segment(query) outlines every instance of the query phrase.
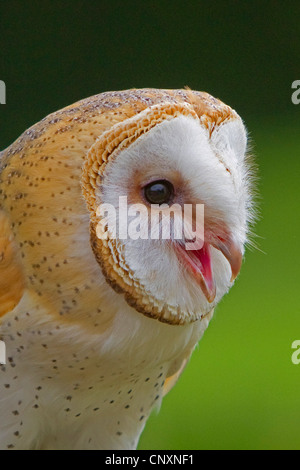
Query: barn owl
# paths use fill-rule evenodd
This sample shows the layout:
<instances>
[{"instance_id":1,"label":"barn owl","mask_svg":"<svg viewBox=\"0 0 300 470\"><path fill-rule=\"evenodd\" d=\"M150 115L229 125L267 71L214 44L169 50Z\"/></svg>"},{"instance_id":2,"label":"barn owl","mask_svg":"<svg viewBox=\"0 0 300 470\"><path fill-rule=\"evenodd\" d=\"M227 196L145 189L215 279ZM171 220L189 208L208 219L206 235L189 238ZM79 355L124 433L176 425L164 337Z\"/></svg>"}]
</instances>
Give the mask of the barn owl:
<instances>
[{"instance_id":1,"label":"barn owl","mask_svg":"<svg viewBox=\"0 0 300 470\"><path fill-rule=\"evenodd\" d=\"M233 109L206 93L189 90L133 89L119 92L106 92L78 102L50 115L28 130L0 155L0 338L6 344L7 360L0 368L0 449L135 449L150 412L160 405L163 396L173 387L212 317L215 306L232 285L240 269L252 213L252 205L246 131L241 119ZM203 204L205 210L203 247L197 250L187 250L174 240L100 238L97 233L101 216L97 210L99 204L108 203L118 209L121 196L127 196L128 204L141 203L150 208L152 204Z\"/></svg>"}]
</instances>

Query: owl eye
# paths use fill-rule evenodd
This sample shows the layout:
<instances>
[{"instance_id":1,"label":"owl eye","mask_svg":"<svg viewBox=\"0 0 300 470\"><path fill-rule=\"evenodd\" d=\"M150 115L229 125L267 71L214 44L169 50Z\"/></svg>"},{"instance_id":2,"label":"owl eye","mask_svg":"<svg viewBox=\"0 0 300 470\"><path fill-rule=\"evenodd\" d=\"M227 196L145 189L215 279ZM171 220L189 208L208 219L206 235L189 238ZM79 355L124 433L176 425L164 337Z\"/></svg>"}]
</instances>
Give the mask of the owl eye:
<instances>
[{"instance_id":1,"label":"owl eye","mask_svg":"<svg viewBox=\"0 0 300 470\"><path fill-rule=\"evenodd\" d=\"M151 204L168 204L172 200L174 193L174 187L169 181L165 180L158 180L150 183L143 188L145 199Z\"/></svg>"}]
</instances>

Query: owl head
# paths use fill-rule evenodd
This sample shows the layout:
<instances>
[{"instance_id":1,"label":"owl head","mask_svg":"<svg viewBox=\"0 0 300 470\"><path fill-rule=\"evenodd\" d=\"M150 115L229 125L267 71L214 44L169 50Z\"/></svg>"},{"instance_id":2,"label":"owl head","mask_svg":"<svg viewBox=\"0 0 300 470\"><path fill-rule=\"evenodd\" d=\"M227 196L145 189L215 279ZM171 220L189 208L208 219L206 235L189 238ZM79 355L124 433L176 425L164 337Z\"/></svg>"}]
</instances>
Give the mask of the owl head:
<instances>
[{"instance_id":1,"label":"owl head","mask_svg":"<svg viewBox=\"0 0 300 470\"><path fill-rule=\"evenodd\" d=\"M171 324L184 324L202 319L212 310L232 285L240 269L251 215L250 178L246 155L247 138L245 128L241 119L232 109L209 95L186 90L184 100L170 99L166 96L147 106L141 111L116 123L102 133L88 152L83 168L82 191L90 212L92 248L107 280L116 291L122 293L129 304L143 314ZM177 218L164 217L173 205L181 215L187 214L187 207L192 209L184 219L191 231L195 224L199 233L195 246L191 245L185 231L180 239L173 236ZM133 237L123 231L132 219L130 210L138 205L144 209L139 212L139 227L148 227L148 236ZM111 231L109 221L100 207L114 207L118 230ZM202 218L198 225L196 218L198 206L202 208ZM164 230L171 232L169 237L163 237ZM160 212L160 217L153 219L153 214Z\"/></svg>"}]
</instances>

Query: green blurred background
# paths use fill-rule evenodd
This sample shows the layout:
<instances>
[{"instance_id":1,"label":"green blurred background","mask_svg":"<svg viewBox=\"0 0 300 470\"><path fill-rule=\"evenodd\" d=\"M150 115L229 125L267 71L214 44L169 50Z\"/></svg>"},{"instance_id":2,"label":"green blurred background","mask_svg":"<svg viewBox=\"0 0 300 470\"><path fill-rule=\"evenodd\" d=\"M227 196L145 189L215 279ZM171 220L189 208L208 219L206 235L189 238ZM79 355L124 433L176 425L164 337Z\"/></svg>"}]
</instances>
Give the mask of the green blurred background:
<instances>
[{"instance_id":1,"label":"green blurred background","mask_svg":"<svg viewBox=\"0 0 300 470\"><path fill-rule=\"evenodd\" d=\"M234 288L219 306L209 328L177 385L164 400L159 414L154 413L148 422L139 445L140 449L300 449L299 425L300 419L300 365L291 364L292 342L300 338L299 283L299 231L300 107L292 104L292 82L300 79L300 2L294 1L162 1L100 1L54 0L32 1L2 0L0 4L0 79L5 81L7 88L7 105L0 105L0 150L9 145L27 128L48 114L77 100L104 91L140 87L179 88L187 85L194 89L207 91L234 107L243 118L249 130L259 169L259 193L260 219L256 225L258 250L248 250L242 272Z\"/></svg>"}]
</instances>

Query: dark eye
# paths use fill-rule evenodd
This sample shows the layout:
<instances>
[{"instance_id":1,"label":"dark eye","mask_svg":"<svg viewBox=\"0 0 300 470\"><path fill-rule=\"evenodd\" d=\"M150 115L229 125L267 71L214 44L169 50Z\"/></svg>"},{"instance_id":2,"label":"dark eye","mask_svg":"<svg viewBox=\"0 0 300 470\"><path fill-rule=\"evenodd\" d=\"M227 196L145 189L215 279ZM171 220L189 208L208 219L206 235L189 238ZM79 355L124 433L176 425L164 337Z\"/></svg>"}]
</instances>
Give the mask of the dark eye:
<instances>
[{"instance_id":1,"label":"dark eye","mask_svg":"<svg viewBox=\"0 0 300 470\"><path fill-rule=\"evenodd\" d=\"M169 181L165 180L157 180L159 181L154 181L150 183L143 188L145 197L147 201L151 204L168 204L172 200L174 193L174 187Z\"/></svg>"}]
</instances>

